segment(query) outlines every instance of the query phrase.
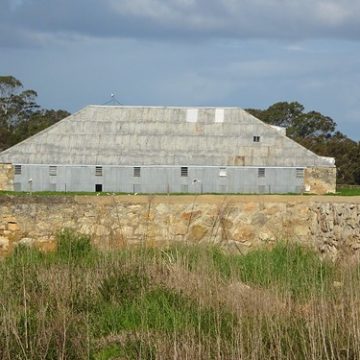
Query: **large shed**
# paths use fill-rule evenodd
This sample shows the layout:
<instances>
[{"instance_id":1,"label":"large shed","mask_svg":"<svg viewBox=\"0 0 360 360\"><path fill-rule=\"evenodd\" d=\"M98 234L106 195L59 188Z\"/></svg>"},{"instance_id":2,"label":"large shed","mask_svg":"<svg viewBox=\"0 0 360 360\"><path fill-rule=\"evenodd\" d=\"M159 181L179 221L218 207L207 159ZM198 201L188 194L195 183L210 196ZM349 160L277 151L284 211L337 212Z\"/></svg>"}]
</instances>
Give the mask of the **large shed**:
<instances>
[{"instance_id":1,"label":"large shed","mask_svg":"<svg viewBox=\"0 0 360 360\"><path fill-rule=\"evenodd\" d=\"M78 112L66 118L47 129L0 153L0 190L31 191L96 191L136 193L301 193L305 191L318 193L335 192L336 172L334 159L318 156L287 137L284 129L266 124L240 108L181 107L88 106Z\"/></svg>"}]
</instances>

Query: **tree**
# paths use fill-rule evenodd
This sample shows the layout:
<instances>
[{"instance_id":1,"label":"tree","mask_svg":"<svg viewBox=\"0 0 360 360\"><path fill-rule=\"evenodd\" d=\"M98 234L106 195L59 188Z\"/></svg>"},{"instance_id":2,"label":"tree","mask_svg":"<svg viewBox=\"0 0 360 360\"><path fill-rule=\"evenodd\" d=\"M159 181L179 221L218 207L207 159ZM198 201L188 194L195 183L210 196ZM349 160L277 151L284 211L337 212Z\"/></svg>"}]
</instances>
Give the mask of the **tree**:
<instances>
[{"instance_id":1,"label":"tree","mask_svg":"<svg viewBox=\"0 0 360 360\"><path fill-rule=\"evenodd\" d=\"M309 113L304 112L304 106L297 102L279 102L274 104L265 110L251 109L247 109L248 112L265 122L273 125L285 127L287 128L287 135L292 138L295 139L314 136L330 136L335 130L336 124L330 117L322 115L321 113L313 111L307 112Z\"/></svg>"},{"instance_id":2,"label":"tree","mask_svg":"<svg viewBox=\"0 0 360 360\"><path fill-rule=\"evenodd\" d=\"M0 76L0 151L5 149L47 127L69 115L69 113L63 110L49 110L43 109L36 103L37 93L33 90L23 90L23 86L21 82L13 76Z\"/></svg>"},{"instance_id":3,"label":"tree","mask_svg":"<svg viewBox=\"0 0 360 360\"><path fill-rule=\"evenodd\" d=\"M39 106L36 102L37 93L33 90L27 90L21 91L23 87L22 82L11 76L0 76L0 112L1 122L9 126L13 126L23 120L27 119Z\"/></svg>"},{"instance_id":4,"label":"tree","mask_svg":"<svg viewBox=\"0 0 360 360\"><path fill-rule=\"evenodd\" d=\"M284 102L279 102L272 105L267 109L265 110L251 109L247 109L247 111L256 117L267 123L278 126L289 128L293 125L295 119L302 115L304 110L304 106L297 102L290 102L292 103Z\"/></svg>"}]
</instances>

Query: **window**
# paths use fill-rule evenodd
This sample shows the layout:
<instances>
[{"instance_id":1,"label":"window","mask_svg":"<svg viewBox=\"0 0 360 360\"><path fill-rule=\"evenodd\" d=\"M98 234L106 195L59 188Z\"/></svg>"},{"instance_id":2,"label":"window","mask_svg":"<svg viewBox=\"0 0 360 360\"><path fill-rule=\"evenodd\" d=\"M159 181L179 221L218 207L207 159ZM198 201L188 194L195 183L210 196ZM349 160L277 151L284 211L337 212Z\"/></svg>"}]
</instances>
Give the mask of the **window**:
<instances>
[{"instance_id":1,"label":"window","mask_svg":"<svg viewBox=\"0 0 360 360\"><path fill-rule=\"evenodd\" d=\"M100 166L96 166L95 173L96 176L102 176L103 174L103 168Z\"/></svg>"},{"instance_id":2,"label":"window","mask_svg":"<svg viewBox=\"0 0 360 360\"><path fill-rule=\"evenodd\" d=\"M22 171L22 166L20 165L15 165L15 175L21 175Z\"/></svg>"},{"instance_id":3,"label":"window","mask_svg":"<svg viewBox=\"0 0 360 360\"><path fill-rule=\"evenodd\" d=\"M181 177L188 177L188 167L181 167Z\"/></svg>"},{"instance_id":4,"label":"window","mask_svg":"<svg viewBox=\"0 0 360 360\"><path fill-rule=\"evenodd\" d=\"M258 171L258 177L265 177L265 168L259 168Z\"/></svg>"},{"instance_id":5,"label":"window","mask_svg":"<svg viewBox=\"0 0 360 360\"><path fill-rule=\"evenodd\" d=\"M253 142L260 142L260 136L253 136Z\"/></svg>"},{"instance_id":6,"label":"window","mask_svg":"<svg viewBox=\"0 0 360 360\"><path fill-rule=\"evenodd\" d=\"M103 188L102 184L96 184L95 187L95 192L102 192L102 188Z\"/></svg>"},{"instance_id":7,"label":"window","mask_svg":"<svg viewBox=\"0 0 360 360\"><path fill-rule=\"evenodd\" d=\"M219 176L222 177L226 177L227 175L227 169L225 168L220 168L219 172Z\"/></svg>"},{"instance_id":8,"label":"window","mask_svg":"<svg viewBox=\"0 0 360 360\"><path fill-rule=\"evenodd\" d=\"M57 167L55 166L49 166L49 175L52 176L56 176L57 174Z\"/></svg>"},{"instance_id":9,"label":"window","mask_svg":"<svg viewBox=\"0 0 360 360\"><path fill-rule=\"evenodd\" d=\"M134 167L133 170L133 176L136 177L140 177L141 175L141 168L139 167Z\"/></svg>"},{"instance_id":10,"label":"window","mask_svg":"<svg viewBox=\"0 0 360 360\"><path fill-rule=\"evenodd\" d=\"M296 178L303 178L304 176L304 169L302 168L297 168L296 171Z\"/></svg>"}]
</instances>

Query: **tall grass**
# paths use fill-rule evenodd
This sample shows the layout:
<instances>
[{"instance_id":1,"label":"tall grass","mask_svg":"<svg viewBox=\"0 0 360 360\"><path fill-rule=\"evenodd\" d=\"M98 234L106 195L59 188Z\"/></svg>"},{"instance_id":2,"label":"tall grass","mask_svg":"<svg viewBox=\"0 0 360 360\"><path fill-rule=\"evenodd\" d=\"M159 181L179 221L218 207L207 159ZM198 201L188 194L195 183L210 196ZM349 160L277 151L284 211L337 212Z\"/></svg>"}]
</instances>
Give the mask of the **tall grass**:
<instances>
[{"instance_id":1,"label":"tall grass","mask_svg":"<svg viewBox=\"0 0 360 360\"><path fill-rule=\"evenodd\" d=\"M321 261L313 250L290 243L279 243L271 249L257 249L245 255L229 254L215 246L184 245L161 249L129 248L110 253L101 253L93 248L88 238L64 231L58 235L57 252L45 254L27 247L20 247L9 257L0 263L0 359L177 359L360 359L360 274L358 266L341 266Z\"/></svg>"}]
</instances>

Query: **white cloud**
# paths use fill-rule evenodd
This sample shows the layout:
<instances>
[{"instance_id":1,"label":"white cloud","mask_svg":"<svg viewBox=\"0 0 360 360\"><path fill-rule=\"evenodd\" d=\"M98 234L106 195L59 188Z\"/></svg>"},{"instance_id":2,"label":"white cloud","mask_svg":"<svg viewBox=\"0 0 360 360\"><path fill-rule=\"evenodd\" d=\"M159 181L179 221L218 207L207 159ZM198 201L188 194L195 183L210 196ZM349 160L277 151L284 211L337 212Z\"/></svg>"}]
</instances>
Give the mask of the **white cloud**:
<instances>
[{"instance_id":1,"label":"white cloud","mask_svg":"<svg viewBox=\"0 0 360 360\"><path fill-rule=\"evenodd\" d=\"M334 2L322 1L315 5L315 17L325 25L336 26L345 24L348 21L354 20L352 14L353 9L342 4L338 2ZM358 6L354 5L355 9Z\"/></svg>"},{"instance_id":2,"label":"white cloud","mask_svg":"<svg viewBox=\"0 0 360 360\"><path fill-rule=\"evenodd\" d=\"M187 40L206 39L270 39L291 39L295 41L304 39L325 38L344 38L360 40L360 0L197 0L47 0L5 0L5 5L0 13L0 22L3 27L9 27L0 35L0 39L11 33L12 27L29 35L32 32L75 34L98 37L121 38L151 38L156 39L183 38Z\"/></svg>"},{"instance_id":3,"label":"white cloud","mask_svg":"<svg viewBox=\"0 0 360 360\"><path fill-rule=\"evenodd\" d=\"M137 17L142 17L154 19L162 19L164 20L169 17L173 18L176 13L171 7L171 4L167 3L157 0L121 0L123 1L115 0L110 0L110 4L114 10L123 15L127 15Z\"/></svg>"}]
</instances>

